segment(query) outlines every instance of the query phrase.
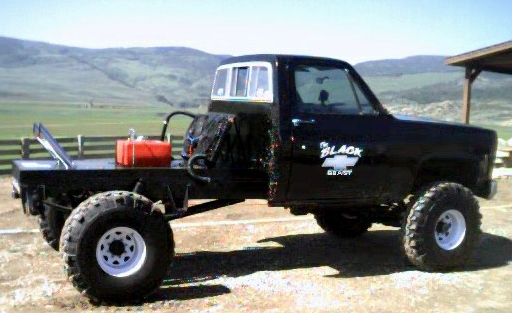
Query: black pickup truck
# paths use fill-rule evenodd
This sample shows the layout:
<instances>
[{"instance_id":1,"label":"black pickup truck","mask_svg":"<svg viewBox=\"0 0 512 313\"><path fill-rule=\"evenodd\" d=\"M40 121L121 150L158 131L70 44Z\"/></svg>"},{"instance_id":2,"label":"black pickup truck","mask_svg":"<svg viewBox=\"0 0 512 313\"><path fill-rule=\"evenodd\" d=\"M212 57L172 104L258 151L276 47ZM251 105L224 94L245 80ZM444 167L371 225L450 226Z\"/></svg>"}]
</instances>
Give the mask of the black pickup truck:
<instances>
[{"instance_id":1,"label":"black pickup truck","mask_svg":"<svg viewBox=\"0 0 512 313\"><path fill-rule=\"evenodd\" d=\"M466 125L389 114L356 71L346 62L325 58L277 55L253 55L227 59L217 68L208 113L199 115L182 112L170 113L164 122L162 141L172 117L182 114L192 118L181 157L173 160L165 167L120 166L113 160L71 160L42 125L35 125L34 133L56 160L16 160L13 164L13 194L22 199L25 214L38 215L45 240L62 253L69 278L79 291L94 299L124 300L143 297L159 286L168 271L174 255L174 240L168 221L250 199L267 199L269 206L289 208L292 214L314 214L319 226L331 234L341 237L354 237L367 231L374 222L401 228L403 252L413 264L424 270L447 270L464 265L478 241L481 219L476 196L490 199L496 192L496 183L491 179L497 141L494 131ZM218 199L190 207L189 199Z\"/></svg>"}]
</instances>

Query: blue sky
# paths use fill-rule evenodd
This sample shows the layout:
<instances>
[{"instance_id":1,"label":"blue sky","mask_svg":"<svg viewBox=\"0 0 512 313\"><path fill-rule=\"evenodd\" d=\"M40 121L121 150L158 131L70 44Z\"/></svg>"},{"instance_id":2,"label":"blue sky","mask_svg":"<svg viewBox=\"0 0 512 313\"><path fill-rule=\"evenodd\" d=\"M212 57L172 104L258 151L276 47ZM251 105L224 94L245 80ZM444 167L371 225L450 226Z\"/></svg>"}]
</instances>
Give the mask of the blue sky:
<instances>
[{"instance_id":1,"label":"blue sky","mask_svg":"<svg viewBox=\"0 0 512 313\"><path fill-rule=\"evenodd\" d=\"M353 63L368 60L403 57L420 54L452 55L512 39L512 0L434 0L424 1L402 0L302 1L232 0L202 1L126 1L24 0L0 0L0 35L89 48L148 46L186 46L218 54L285 53L315 55L339 58Z\"/></svg>"}]
</instances>

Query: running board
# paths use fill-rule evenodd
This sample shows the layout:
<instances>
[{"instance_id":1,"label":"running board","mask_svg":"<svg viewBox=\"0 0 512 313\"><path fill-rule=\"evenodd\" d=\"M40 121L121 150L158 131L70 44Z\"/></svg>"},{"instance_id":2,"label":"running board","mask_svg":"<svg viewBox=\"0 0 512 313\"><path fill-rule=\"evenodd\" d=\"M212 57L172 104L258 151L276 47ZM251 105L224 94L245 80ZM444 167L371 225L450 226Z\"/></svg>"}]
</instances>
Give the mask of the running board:
<instances>
[{"instance_id":1,"label":"running board","mask_svg":"<svg viewBox=\"0 0 512 313\"><path fill-rule=\"evenodd\" d=\"M222 199L218 199L220 200L215 200L200 204L188 207L186 211L183 211L172 214L166 214L165 216L168 221L177 219L213 210L218 208L227 206L239 203L245 201L245 199L228 199L230 200Z\"/></svg>"}]
</instances>

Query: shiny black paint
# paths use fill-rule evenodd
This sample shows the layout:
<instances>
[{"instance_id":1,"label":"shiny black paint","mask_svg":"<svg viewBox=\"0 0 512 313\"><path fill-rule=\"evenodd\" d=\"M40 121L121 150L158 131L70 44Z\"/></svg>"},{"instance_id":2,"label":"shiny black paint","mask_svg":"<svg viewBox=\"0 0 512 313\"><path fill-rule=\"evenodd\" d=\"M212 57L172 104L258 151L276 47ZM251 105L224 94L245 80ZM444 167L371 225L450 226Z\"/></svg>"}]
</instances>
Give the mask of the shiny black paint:
<instances>
[{"instance_id":1,"label":"shiny black paint","mask_svg":"<svg viewBox=\"0 0 512 313\"><path fill-rule=\"evenodd\" d=\"M486 196L487 191L486 187L491 179L492 165L496 148L496 132L467 125L411 117L393 116L388 113L355 70L346 62L325 58L279 55L258 55L232 58L223 62L228 63L251 61L268 61L276 65L274 69L274 94L278 95L271 107L278 107L275 111L270 110L274 117L278 115L280 140L282 153L279 162L281 184L278 190L278 200L275 204L308 203L334 203L349 205L390 203L401 200L418 188L432 181L449 180L462 183L473 190L477 195ZM353 79L373 105L376 115L344 115L301 114L295 110L295 100L293 68L299 64L311 64L335 66L346 69ZM321 168L320 149L319 145L323 140L338 146L345 144L357 146L364 150L363 155L354 168L352 176L326 176L326 168ZM293 126L291 122L292 118L315 119L316 123Z\"/></svg>"},{"instance_id":2,"label":"shiny black paint","mask_svg":"<svg viewBox=\"0 0 512 313\"><path fill-rule=\"evenodd\" d=\"M288 193L289 199L299 200L308 199L331 200L338 199L347 205L369 203L375 204L393 202L404 198L415 190L430 182L442 180L461 182L481 196L486 196L478 189L490 180L490 171L488 159L493 157L495 135L491 132L479 130L463 126L445 125L417 121L403 120L387 115L351 116L309 116L316 120L316 124L303 124L295 128L291 179ZM352 176L326 176L326 169L321 167L319 142L326 141L339 147L343 144L352 145L363 149L362 156L354 167ZM428 170L434 174L428 178L429 173L421 173L422 167L427 168L433 161L436 165Z\"/></svg>"},{"instance_id":3,"label":"shiny black paint","mask_svg":"<svg viewBox=\"0 0 512 313\"><path fill-rule=\"evenodd\" d=\"M456 123L450 123L428 119L390 115L355 70L348 63L334 59L281 55L257 55L232 58L224 61L224 64L249 61L268 61L276 65L274 69L274 95L279 95L271 106L278 109L269 113L278 116L281 153L279 163L281 184L278 190L278 201L274 204L313 203L353 205L391 203L403 199L415 190L432 181L449 180L462 183L473 190L476 194L485 197L488 192L487 187L491 179L492 165L496 148L496 133L490 130ZM345 69L370 101L377 112L373 115L344 115L301 114L295 110L295 98L293 68L299 64L310 64L336 66ZM338 146L345 144L362 148L364 153L354 168L352 176L327 176L322 164L319 145L323 140ZM292 126L292 118L315 119L315 123Z\"/></svg>"},{"instance_id":4,"label":"shiny black paint","mask_svg":"<svg viewBox=\"0 0 512 313\"><path fill-rule=\"evenodd\" d=\"M199 182L190 177L184 168L128 168L116 167L114 160L81 160L75 161L75 168L71 170L66 170L55 161L49 160L13 160L13 177L19 181L22 189L34 189L44 185L46 196L50 196L70 192L76 194L86 191L133 190L139 180L144 183L144 195L154 201L168 198L165 186L169 186L175 199L183 199L187 186L189 186L189 199L262 199L266 197L267 183L267 177L265 173L260 171L247 169L214 169L208 170L200 169L194 170L200 175L208 175L213 181L208 184ZM33 167L34 162L38 164L39 168Z\"/></svg>"}]
</instances>

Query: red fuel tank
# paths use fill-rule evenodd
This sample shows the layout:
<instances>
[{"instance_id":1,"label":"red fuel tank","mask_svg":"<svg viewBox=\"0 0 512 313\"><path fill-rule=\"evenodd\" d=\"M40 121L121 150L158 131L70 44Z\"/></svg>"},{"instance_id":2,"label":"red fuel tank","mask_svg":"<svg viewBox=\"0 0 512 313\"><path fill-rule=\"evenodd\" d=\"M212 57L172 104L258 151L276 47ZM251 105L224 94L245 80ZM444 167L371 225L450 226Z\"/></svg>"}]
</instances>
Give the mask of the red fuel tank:
<instances>
[{"instance_id":1,"label":"red fuel tank","mask_svg":"<svg viewBox=\"0 0 512 313\"><path fill-rule=\"evenodd\" d=\"M121 166L138 167L170 167L171 159L171 152L172 150L170 142L165 142L154 140L143 140L139 141L125 140L118 140L116 144L116 148L115 152L116 156L116 163Z\"/></svg>"}]
</instances>

